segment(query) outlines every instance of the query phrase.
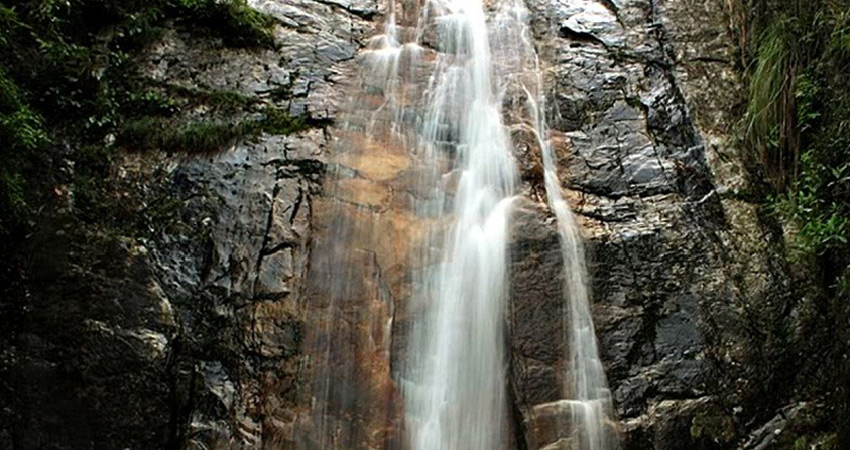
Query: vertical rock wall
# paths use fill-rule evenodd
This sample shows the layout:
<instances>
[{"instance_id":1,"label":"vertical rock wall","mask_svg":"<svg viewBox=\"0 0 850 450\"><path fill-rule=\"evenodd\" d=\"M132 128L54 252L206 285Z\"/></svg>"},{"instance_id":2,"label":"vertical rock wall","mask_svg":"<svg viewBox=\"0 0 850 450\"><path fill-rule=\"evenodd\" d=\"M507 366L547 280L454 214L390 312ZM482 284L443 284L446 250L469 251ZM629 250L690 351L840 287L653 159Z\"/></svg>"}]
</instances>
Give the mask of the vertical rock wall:
<instances>
[{"instance_id":1,"label":"vertical rock wall","mask_svg":"<svg viewBox=\"0 0 850 450\"><path fill-rule=\"evenodd\" d=\"M734 70L723 5L710 2L598 1L569 0L552 2L533 1L534 25L549 84L550 120L560 161L560 176L583 226L591 260L597 330L627 449L732 448L750 422L762 418L775 404L764 397L781 385L786 317L791 303L779 237L764 220L757 206L746 201L748 187L732 136L735 103L742 98ZM513 321L515 329L529 331L513 335L515 388L526 425L537 424L539 415L552 413L535 405L557 399L563 360L538 342L547 337L559 343L559 326L552 313L559 310L539 282L558 279L560 269L553 246L557 231L540 227L549 214L533 207L519 216L516 238Z\"/></svg>"},{"instance_id":2,"label":"vertical rock wall","mask_svg":"<svg viewBox=\"0 0 850 450\"><path fill-rule=\"evenodd\" d=\"M277 50L228 50L190 33L172 33L150 51L144 62L150 77L171 84L233 90L288 109L293 116L306 117L310 130L287 136L262 135L256 142L243 142L218 155L172 159L156 162L157 167L167 172L165 187L183 201L183 229L165 236L154 253L162 286L181 318L180 338L192 344L184 344L185 412L188 425L186 440L190 448L303 448L312 423L312 377L315 357L307 352L306 338L321 324L303 290L309 267L314 211L325 168L329 137L327 128L336 118L353 70L355 52L374 31L371 19L378 13L378 2L326 2L304 1L254 1L250 5L274 18Z\"/></svg>"},{"instance_id":3,"label":"vertical rock wall","mask_svg":"<svg viewBox=\"0 0 850 450\"><path fill-rule=\"evenodd\" d=\"M288 136L265 135L212 156L127 156L116 175L124 186L166 194L181 204L171 227L155 240L81 237L71 245L61 222L42 231L34 241L44 252L34 254L34 301L17 354L24 355L12 376L27 393L0 438L21 448L141 448L245 449L330 448L316 437L331 428L337 448L379 448L393 445L394 418L369 416L375 407L397 415L393 371L403 360L405 325L409 315L404 242L419 233L418 221L409 215L405 178L416 170L390 146L328 153L356 75L356 54L379 27L386 3L378 0L252 0L250 5L275 17L278 50L235 50L188 30L171 31L139 61L150 78L178 86L234 90L309 118L311 129ZM749 188L730 136L740 89L735 75L722 3L685 0L528 0L548 92L548 112L563 185L583 227L589 252L597 332L627 449L736 449L756 423L766 422L784 399L775 395L785 384L781 368L789 359L786 336L792 309L778 236L747 197ZM516 211L512 248L511 375L518 448L558 440L560 412L548 406L562 398L566 371L560 254L554 220L540 196L534 152L517 151L526 185ZM311 251L335 237L331 223L315 219L333 200L350 205L334 214L373 232L358 239L361 260L348 262L363 274L345 309L345 327L330 327L323 277L340 268L311 266ZM328 164L359 172L346 186L327 186L324 176ZM325 381L329 396L314 392L317 374L350 371ZM335 360L312 353L335 343ZM316 398L335 399L333 404L317 405ZM392 333L383 326L394 318Z\"/></svg>"}]
</instances>

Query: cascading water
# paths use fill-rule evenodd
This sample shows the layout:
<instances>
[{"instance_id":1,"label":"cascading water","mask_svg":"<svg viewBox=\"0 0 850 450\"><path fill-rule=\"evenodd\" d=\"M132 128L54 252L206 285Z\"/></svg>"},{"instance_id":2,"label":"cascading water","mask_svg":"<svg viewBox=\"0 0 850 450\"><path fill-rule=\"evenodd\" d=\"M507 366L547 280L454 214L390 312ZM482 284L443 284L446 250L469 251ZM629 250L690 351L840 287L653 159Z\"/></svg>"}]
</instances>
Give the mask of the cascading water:
<instances>
[{"instance_id":1,"label":"cascading water","mask_svg":"<svg viewBox=\"0 0 850 450\"><path fill-rule=\"evenodd\" d=\"M455 222L443 245L445 259L425 284L428 288L424 295L431 305L430 311L425 313L410 351L411 358L419 358L419 366L411 373L408 386L405 390L407 425L412 450L458 449L485 450L503 448L503 422L506 418L506 406L504 301L506 292L508 224L510 201L515 189L516 170L509 139L502 124L501 100L491 79L492 66L486 20L481 0L461 0L430 4L429 8L438 31L439 55L426 97L426 113L421 127L420 146L427 155L448 144L454 149L459 179L451 211Z\"/></svg>"},{"instance_id":2,"label":"cascading water","mask_svg":"<svg viewBox=\"0 0 850 450\"><path fill-rule=\"evenodd\" d=\"M565 328L570 352L563 401L558 402L567 412L563 425L567 439L555 445L574 450L612 450L618 446L612 424L611 400L598 352L590 313L584 253L578 226L561 193L545 121L542 74L528 28L528 11L518 0L430 0L417 9L417 26L404 28L396 25L397 5L390 2L384 33L372 39L360 59L365 70L361 96L372 111L348 124L367 141L342 145L344 154L366 153L374 147L397 164L400 150L416 175L406 182L413 214L429 224L408 253L411 283L408 309L412 317L403 367L396 376L404 398L404 447L413 450L490 450L512 447L507 387L506 308L509 293L508 274L511 205L517 193L518 170L510 131L521 127L542 159L543 182L549 207L556 216L564 262ZM375 223L379 216L372 214L363 223L343 225L330 247L335 256L316 259L329 275L323 282L341 304L354 296L345 285L358 282L357 270L338 242L358 241L364 249L382 247ZM334 352L326 350L323 391L352 382L330 368ZM373 354L384 355L389 345L382 342ZM398 186L375 176L364 187L376 180L398 190ZM336 175L341 178L349 177L347 168ZM331 300L330 312L340 310ZM338 202L345 209L350 199ZM328 397L320 404L334 404ZM378 250L374 265L381 261Z\"/></svg>"},{"instance_id":3,"label":"cascading water","mask_svg":"<svg viewBox=\"0 0 850 450\"><path fill-rule=\"evenodd\" d=\"M536 123L535 135L539 138L539 145L542 150L545 189L549 206L555 214L559 228L559 235L563 255L565 279L564 288L568 305L566 337L570 350L570 399L566 403L571 413L571 426L575 433L574 438L579 443L573 447L585 450L607 450L619 447L619 442L614 434L613 407L611 396L598 350L591 312L584 250L580 232L574 217L562 195L554 161L551 145L540 137L546 126L536 104L529 104Z\"/></svg>"},{"instance_id":4,"label":"cascading water","mask_svg":"<svg viewBox=\"0 0 850 450\"><path fill-rule=\"evenodd\" d=\"M598 348L590 307L590 297L584 248L579 228L574 216L562 194L551 143L545 139L547 127L543 110L545 105L542 78L536 53L529 38L524 19L503 24L503 28L514 30L517 54L522 55L515 64L528 75L519 79L526 102L526 115L541 152L543 171L543 179L548 205L555 214L564 263L564 292L568 307L565 316L565 340L569 346L569 384L566 388L564 405L570 410L571 448L585 450L612 450L620 447L613 418L613 403ZM507 17L524 17L526 13L524 8L517 6L513 9L515 14Z\"/></svg>"}]
</instances>

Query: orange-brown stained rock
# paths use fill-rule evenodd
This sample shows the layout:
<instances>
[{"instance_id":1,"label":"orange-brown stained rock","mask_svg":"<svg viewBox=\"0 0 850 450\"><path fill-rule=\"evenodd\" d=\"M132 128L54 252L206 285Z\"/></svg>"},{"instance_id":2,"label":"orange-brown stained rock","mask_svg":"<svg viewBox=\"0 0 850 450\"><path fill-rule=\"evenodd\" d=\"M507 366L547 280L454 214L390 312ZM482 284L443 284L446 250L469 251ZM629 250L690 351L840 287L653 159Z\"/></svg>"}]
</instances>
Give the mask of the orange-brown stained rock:
<instances>
[{"instance_id":1,"label":"orange-brown stained rock","mask_svg":"<svg viewBox=\"0 0 850 450\"><path fill-rule=\"evenodd\" d=\"M326 199L317 199L314 204L314 210L318 215L333 214L337 220L345 224L349 232L346 246L374 253L375 260L382 274L383 280L389 288L394 299L404 298L407 291L406 282L406 275L412 266L412 252L420 247L432 222L405 210L389 210L382 212ZM330 230L324 227L315 229L317 235L325 237ZM340 256L346 259L352 257L348 254ZM347 263L358 264L354 260Z\"/></svg>"},{"instance_id":2,"label":"orange-brown stained rock","mask_svg":"<svg viewBox=\"0 0 850 450\"><path fill-rule=\"evenodd\" d=\"M526 420L526 437L531 448L561 449L568 450L574 447L569 446L570 437L572 410L567 400L537 405L531 408Z\"/></svg>"},{"instance_id":3,"label":"orange-brown stained rock","mask_svg":"<svg viewBox=\"0 0 850 450\"><path fill-rule=\"evenodd\" d=\"M345 253L346 260L316 267L312 275L322 279L323 271L333 271L333 276L341 278L342 284L311 283L310 297L320 301L312 303L324 305L310 313L314 330L310 338L318 373L327 380L325 398L317 399L324 402L331 428L340 429L344 440L330 444L333 448L382 448L384 443L395 435L400 419L400 395L391 377L389 352L391 340L390 335L393 307L374 251L353 249Z\"/></svg>"},{"instance_id":4,"label":"orange-brown stained rock","mask_svg":"<svg viewBox=\"0 0 850 450\"><path fill-rule=\"evenodd\" d=\"M336 198L350 203L383 209L390 199L392 194L390 188L385 185L370 180L359 178L348 178L337 181L335 184L334 194Z\"/></svg>"},{"instance_id":5,"label":"orange-brown stained rock","mask_svg":"<svg viewBox=\"0 0 850 450\"><path fill-rule=\"evenodd\" d=\"M270 357L275 356L282 356L288 353L294 353L298 346L298 332L297 305L291 301L266 301L252 304L251 309L251 325L249 329L252 334L250 341L262 355Z\"/></svg>"},{"instance_id":6,"label":"orange-brown stained rock","mask_svg":"<svg viewBox=\"0 0 850 450\"><path fill-rule=\"evenodd\" d=\"M393 139L376 139L366 138L351 132L350 137L352 150L333 158L332 162L354 169L362 176L374 181L381 181L390 180L396 177L403 171L410 167L411 163L410 159L405 153L404 149L392 142Z\"/></svg>"}]
</instances>

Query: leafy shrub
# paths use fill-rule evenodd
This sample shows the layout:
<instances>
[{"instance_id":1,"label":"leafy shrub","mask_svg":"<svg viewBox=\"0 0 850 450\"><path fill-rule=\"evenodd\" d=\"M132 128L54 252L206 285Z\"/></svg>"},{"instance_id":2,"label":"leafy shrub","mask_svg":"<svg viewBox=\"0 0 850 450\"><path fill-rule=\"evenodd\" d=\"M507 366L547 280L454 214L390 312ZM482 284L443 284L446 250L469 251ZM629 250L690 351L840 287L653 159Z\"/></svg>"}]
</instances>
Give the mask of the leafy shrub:
<instances>
[{"instance_id":1,"label":"leafy shrub","mask_svg":"<svg viewBox=\"0 0 850 450\"><path fill-rule=\"evenodd\" d=\"M813 269L800 271L814 276L798 280L810 301L812 297L825 316L819 326L838 334L832 350L837 356L848 352L846 325L850 312L850 90L850 0L743 0L735 9L746 12L736 27L749 83L747 112L743 122L745 141L758 157L760 174L766 174L773 191L770 203L778 218L788 231L791 263ZM831 416L833 433L826 448L850 448L850 392L845 383L850 367L848 361L835 361L838 370L826 376L833 381L817 387L830 401L835 412ZM796 446L811 446L803 439Z\"/></svg>"},{"instance_id":2,"label":"leafy shrub","mask_svg":"<svg viewBox=\"0 0 850 450\"><path fill-rule=\"evenodd\" d=\"M748 66L748 101L745 122L745 141L757 154L763 171L775 190L774 207L780 217L794 229L791 257L795 260L811 259L847 265L848 258L835 258L850 249L850 111L850 94L847 89L850 79L850 0L817 0L810 2L795 0L751 0L747 27L752 38L745 40L751 47L742 51L751 57Z\"/></svg>"},{"instance_id":3,"label":"leafy shrub","mask_svg":"<svg viewBox=\"0 0 850 450\"><path fill-rule=\"evenodd\" d=\"M0 190L0 232L4 233L21 221L27 207L25 192L27 187L25 178L21 172L29 156L49 141L41 117L28 106L19 87L0 70L0 144Z\"/></svg>"},{"instance_id":4,"label":"leafy shrub","mask_svg":"<svg viewBox=\"0 0 850 450\"><path fill-rule=\"evenodd\" d=\"M161 148L177 151L213 151L237 139L256 135L262 127L256 120L234 124L227 114L251 107L253 102L243 95L231 91L201 90L178 92L140 77L133 56L175 22L194 30L203 29L222 38L225 45L273 47L272 19L250 8L244 0L6 0L0 6L0 122L0 239L5 239L12 228L27 222L28 200L44 200L34 192L53 190L54 175L71 182L75 205L95 220L110 188L104 184L115 148L105 145L114 134L129 147L138 149ZM211 107L215 113L210 123L188 122L177 125L173 118L182 108L199 104ZM69 152L68 156L74 164L73 174L55 175L45 165L53 161L52 151ZM31 176L36 169L52 176ZM48 147L51 140L57 143L56 148Z\"/></svg>"}]
</instances>

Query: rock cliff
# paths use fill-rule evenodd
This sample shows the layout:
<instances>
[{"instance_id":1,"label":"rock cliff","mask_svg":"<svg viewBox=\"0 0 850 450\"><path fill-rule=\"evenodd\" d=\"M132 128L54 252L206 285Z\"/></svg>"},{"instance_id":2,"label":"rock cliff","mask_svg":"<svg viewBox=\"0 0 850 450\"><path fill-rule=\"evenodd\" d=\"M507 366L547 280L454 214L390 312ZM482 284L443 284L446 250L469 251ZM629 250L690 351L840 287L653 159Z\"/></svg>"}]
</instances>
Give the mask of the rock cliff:
<instances>
[{"instance_id":1,"label":"rock cliff","mask_svg":"<svg viewBox=\"0 0 850 450\"><path fill-rule=\"evenodd\" d=\"M381 26L387 3L369 0L251 0L251 6L275 18L276 50L226 48L214 38L177 27L146 49L137 59L147 77L172 85L233 90L307 118L307 129L286 135L264 134L211 155L129 154L116 161L115 184L131 193L177 201L160 233L144 238L81 231L58 209L27 244L32 257L27 303L4 365L6 384L14 391L4 413L0 444L14 449L181 449L392 448L398 444L400 402L394 372L402 363L407 320L416 309L404 303L409 285L404 243L421 231L405 202L416 165L394 148L339 148L357 143L357 135L338 127L358 78L357 54ZM752 190L732 131L742 97L723 3L694 0L529 0L534 36L543 67L561 181L585 234L593 283L594 319L626 449L783 449L782 431L796 420L814 420L816 405L795 402L790 374L816 320L789 287L781 233L751 198ZM525 182L515 217L511 249L510 370L515 448L530 448L532 431L556 441L558 430L540 430L556 411L566 368L559 289L561 272L555 222L535 186L535 149L517 148ZM359 251L340 269L315 253L342 238L353 239ZM365 176L344 186L330 185L327 170L355 170ZM345 272L349 291L325 282L332 273Z\"/></svg>"}]
</instances>

